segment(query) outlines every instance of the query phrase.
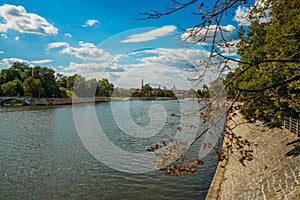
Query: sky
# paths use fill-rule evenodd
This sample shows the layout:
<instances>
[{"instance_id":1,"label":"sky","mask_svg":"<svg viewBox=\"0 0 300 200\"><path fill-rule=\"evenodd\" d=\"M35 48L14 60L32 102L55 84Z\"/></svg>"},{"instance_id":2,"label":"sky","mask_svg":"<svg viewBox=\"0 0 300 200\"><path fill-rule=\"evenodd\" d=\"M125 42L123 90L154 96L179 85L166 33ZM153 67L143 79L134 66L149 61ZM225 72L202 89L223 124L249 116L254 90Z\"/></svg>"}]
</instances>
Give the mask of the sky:
<instances>
[{"instance_id":1,"label":"sky","mask_svg":"<svg viewBox=\"0 0 300 200\"><path fill-rule=\"evenodd\" d=\"M151 84L169 87L185 88L196 87L197 83L192 83L187 80L197 76L202 69L194 67L208 57L208 45L182 45L182 40L187 35L185 31L199 23L199 17L191 14L197 8L197 4L171 15L155 20L138 20L143 17L139 12L155 9L164 11L164 6L172 4L167 0L160 1L150 0L132 0L128 1L120 0L41 0L0 0L0 69L8 68L15 62L20 62L32 66L41 66L55 69L59 73L68 75L80 74L88 79L93 78L101 79L106 78L117 87L136 88L140 86L141 79ZM247 16L247 8L240 7L228 14L222 19L222 28L227 31L226 38L231 39L235 37L239 25L246 22L240 17ZM235 48L225 53L235 56ZM210 81L213 77L208 77L206 81ZM204 0L205 5L210 0ZM208 75L212 76L213 72Z\"/></svg>"}]
</instances>

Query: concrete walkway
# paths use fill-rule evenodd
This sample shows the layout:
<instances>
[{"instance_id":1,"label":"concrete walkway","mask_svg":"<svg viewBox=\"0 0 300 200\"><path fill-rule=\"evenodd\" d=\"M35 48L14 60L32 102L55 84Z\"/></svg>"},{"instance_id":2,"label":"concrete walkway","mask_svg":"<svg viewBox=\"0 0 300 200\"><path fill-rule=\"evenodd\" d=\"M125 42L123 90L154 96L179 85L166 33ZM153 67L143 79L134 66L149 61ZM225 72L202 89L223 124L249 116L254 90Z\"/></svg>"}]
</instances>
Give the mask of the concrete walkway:
<instances>
[{"instance_id":1,"label":"concrete walkway","mask_svg":"<svg viewBox=\"0 0 300 200\"><path fill-rule=\"evenodd\" d=\"M216 199L221 200L256 200L300 200L300 139L294 134L282 129L269 129L265 127L260 123L254 124L242 124L234 131L239 135L252 141L259 144L254 150L254 158L251 162L246 162L246 168L239 163L238 158L233 157L226 163L220 163L212 183L208 194L206 198L208 200L212 200ZM233 119L238 122L243 122L241 115L237 115ZM221 165L225 165L224 169L219 166Z\"/></svg>"}]
</instances>

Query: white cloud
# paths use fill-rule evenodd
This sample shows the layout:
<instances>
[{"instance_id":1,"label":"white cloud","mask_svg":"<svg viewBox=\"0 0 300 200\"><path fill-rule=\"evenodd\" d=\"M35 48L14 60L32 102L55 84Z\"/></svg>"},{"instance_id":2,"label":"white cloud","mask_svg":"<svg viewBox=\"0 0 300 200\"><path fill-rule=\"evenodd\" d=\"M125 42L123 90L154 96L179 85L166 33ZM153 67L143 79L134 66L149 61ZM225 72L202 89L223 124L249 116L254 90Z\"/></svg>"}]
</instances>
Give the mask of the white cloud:
<instances>
[{"instance_id":1,"label":"white cloud","mask_svg":"<svg viewBox=\"0 0 300 200\"><path fill-rule=\"evenodd\" d=\"M78 48L69 46L60 51L62 53L72 55L78 58L82 59L91 60L104 61L108 61L112 59L112 56L107 52L102 49L96 47L94 44L90 43L86 43L82 41L80 41L79 44L80 47Z\"/></svg>"},{"instance_id":2,"label":"white cloud","mask_svg":"<svg viewBox=\"0 0 300 200\"><path fill-rule=\"evenodd\" d=\"M124 71L110 72L110 78L114 83L121 87L131 88L138 87L142 78L147 82L158 85L171 87L175 84L177 88L188 88L192 86L196 88L197 84L194 82L188 81L188 78L193 78L199 75L203 71L203 67L209 55L209 51L198 49L186 49L164 48L156 48L158 49L145 50L138 52L133 52L129 54L120 61L120 63L126 63L126 65L120 67L124 68ZM211 78L212 76L207 77Z\"/></svg>"},{"instance_id":3,"label":"white cloud","mask_svg":"<svg viewBox=\"0 0 300 200\"><path fill-rule=\"evenodd\" d=\"M199 65L200 62L207 59L209 55L209 52L205 50L193 49L182 49L162 48L158 48L156 49L143 51L143 53L156 54L155 56L146 56L138 60L142 63L153 64L155 64L160 63L166 65L175 66L173 67L178 67L178 65L186 64L190 64L195 66Z\"/></svg>"},{"instance_id":4,"label":"white cloud","mask_svg":"<svg viewBox=\"0 0 300 200\"><path fill-rule=\"evenodd\" d=\"M232 25L228 24L230 25L225 26L221 26L219 27L216 25L210 25L209 27L199 28L196 27L187 29L186 32L181 35L181 39L184 40L194 43L196 43L201 39L204 37L206 38L204 42L201 43L204 44L210 44L214 41L213 40L215 36L215 41L217 43L219 43L223 41L223 37L226 41L229 41L234 38L236 30L236 28ZM215 32L217 28L217 34L215 35ZM221 29L222 34L221 34L219 29Z\"/></svg>"},{"instance_id":5,"label":"white cloud","mask_svg":"<svg viewBox=\"0 0 300 200\"><path fill-rule=\"evenodd\" d=\"M0 54L4 54L4 51L0 51Z\"/></svg>"},{"instance_id":6,"label":"white cloud","mask_svg":"<svg viewBox=\"0 0 300 200\"><path fill-rule=\"evenodd\" d=\"M47 46L47 50L48 50L61 47L67 47L70 45L68 43L64 42L52 42L54 43L49 43Z\"/></svg>"},{"instance_id":7,"label":"white cloud","mask_svg":"<svg viewBox=\"0 0 300 200\"><path fill-rule=\"evenodd\" d=\"M1 37L5 39L9 37L5 34L1 34Z\"/></svg>"},{"instance_id":8,"label":"white cloud","mask_svg":"<svg viewBox=\"0 0 300 200\"><path fill-rule=\"evenodd\" d=\"M167 65L161 64L152 65L150 64L144 64L139 67L131 69L125 73L110 73L110 78L116 87L133 88L140 88L141 82L143 78L145 83L149 83L151 86L156 87L161 86L161 87L165 86L168 88L172 88L175 84L177 88L188 88L191 86L188 80L189 75L182 72L179 68L175 68ZM109 74L105 74L106 76Z\"/></svg>"},{"instance_id":9,"label":"white cloud","mask_svg":"<svg viewBox=\"0 0 300 200\"><path fill-rule=\"evenodd\" d=\"M236 13L234 17L235 18L233 19L239 23L239 26L249 26L251 23L249 19L250 12L249 14L249 8L239 6L235 13Z\"/></svg>"},{"instance_id":10,"label":"white cloud","mask_svg":"<svg viewBox=\"0 0 300 200\"><path fill-rule=\"evenodd\" d=\"M67 37L71 38L72 36L73 35L69 33L65 33L64 36Z\"/></svg>"},{"instance_id":11,"label":"white cloud","mask_svg":"<svg viewBox=\"0 0 300 200\"><path fill-rule=\"evenodd\" d=\"M35 65L36 64L43 64L53 62L53 60L46 59L44 60L37 60L29 61L24 59L18 58L3 58L0 63L1 64L6 66L9 67L16 62L25 64L31 66ZM1 51L0 53L1 55Z\"/></svg>"},{"instance_id":12,"label":"white cloud","mask_svg":"<svg viewBox=\"0 0 300 200\"><path fill-rule=\"evenodd\" d=\"M134 52L130 53L125 56L118 55L110 56L111 60L104 61L90 60L85 63L70 62L68 67L60 67L63 71L62 73L66 75L72 75L76 73L80 74L88 79L93 78L101 78L106 77L117 86L129 88L139 87L141 79L144 78L147 82L163 86L171 87L175 84L177 88L188 88L192 86L196 88L197 86L195 83L188 81L188 78L193 78L200 75L199 74L202 70L206 60L210 54L206 50L196 49L186 49L164 48L159 48L150 50L149 49L138 52ZM89 43L85 43L81 42L82 47L96 47ZM208 76L208 80L212 76ZM115 62L109 62L113 60Z\"/></svg>"},{"instance_id":13,"label":"white cloud","mask_svg":"<svg viewBox=\"0 0 300 200\"><path fill-rule=\"evenodd\" d=\"M43 60L36 60L30 62L33 64L43 64L53 62L53 60L47 59Z\"/></svg>"},{"instance_id":14,"label":"white cloud","mask_svg":"<svg viewBox=\"0 0 300 200\"><path fill-rule=\"evenodd\" d=\"M270 13L271 12L270 5L267 5L264 1L260 0L256 0L253 7L252 5L250 8L244 7L239 6L237 10L235 12L234 20L238 22L239 24L239 26L247 26L251 25L251 21L249 18L251 12L254 7L255 7L263 11L263 13L259 14L254 14L252 15L253 19L258 19L259 23L264 23L268 22L271 18Z\"/></svg>"},{"instance_id":15,"label":"white cloud","mask_svg":"<svg viewBox=\"0 0 300 200\"><path fill-rule=\"evenodd\" d=\"M127 38L127 39L121 41L121 43L132 43L143 42L157 39L157 38L169 35L171 33L176 30L176 26L170 25L168 26L164 26L160 28L155 29L150 31L138 34L134 34L128 37Z\"/></svg>"},{"instance_id":16,"label":"white cloud","mask_svg":"<svg viewBox=\"0 0 300 200\"><path fill-rule=\"evenodd\" d=\"M88 20L87 20L83 26L84 27L89 27L94 26L100 23L98 20L90 19Z\"/></svg>"},{"instance_id":17,"label":"white cloud","mask_svg":"<svg viewBox=\"0 0 300 200\"><path fill-rule=\"evenodd\" d=\"M3 64L10 67L12 64L16 62L21 63L28 65L31 65L30 61L18 58L3 58L2 61Z\"/></svg>"},{"instance_id":18,"label":"white cloud","mask_svg":"<svg viewBox=\"0 0 300 200\"><path fill-rule=\"evenodd\" d=\"M0 15L3 20L4 23L0 23L0 32L6 32L10 29L17 31L21 33L37 34L46 35L54 35L58 33L58 29L52 25L44 18L36 14L32 13L28 13L23 6L18 6L6 4L0 6Z\"/></svg>"},{"instance_id":19,"label":"white cloud","mask_svg":"<svg viewBox=\"0 0 300 200\"><path fill-rule=\"evenodd\" d=\"M100 63L80 63L70 62L68 67L64 68L64 71L66 72L62 72L66 75L72 75L76 74L76 73L81 75L88 79L95 78L99 78L105 70L109 65L110 64L106 62Z\"/></svg>"},{"instance_id":20,"label":"white cloud","mask_svg":"<svg viewBox=\"0 0 300 200\"><path fill-rule=\"evenodd\" d=\"M17 41L20 39L19 35L18 37L17 35L14 39Z\"/></svg>"},{"instance_id":21,"label":"white cloud","mask_svg":"<svg viewBox=\"0 0 300 200\"><path fill-rule=\"evenodd\" d=\"M104 71L104 70L108 65L108 63L80 63L70 62L69 66L66 69L65 67L66 71L71 71L80 72L84 71L85 72L94 72L98 70L100 72Z\"/></svg>"}]
</instances>

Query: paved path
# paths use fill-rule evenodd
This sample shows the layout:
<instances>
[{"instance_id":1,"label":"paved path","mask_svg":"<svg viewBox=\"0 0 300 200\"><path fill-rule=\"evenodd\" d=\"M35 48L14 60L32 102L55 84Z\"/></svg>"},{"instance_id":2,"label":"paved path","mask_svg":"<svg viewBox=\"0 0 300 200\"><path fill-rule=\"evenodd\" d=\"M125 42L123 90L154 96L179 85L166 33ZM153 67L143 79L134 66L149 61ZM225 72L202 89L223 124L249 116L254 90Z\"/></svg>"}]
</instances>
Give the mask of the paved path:
<instances>
[{"instance_id":1,"label":"paved path","mask_svg":"<svg viewBox=\"0 0 300 200\"><path fill-rule=\"evenodd\" d=\"M222 170L218 169L210 189L207 200L217 199L222 200L273 200L300 200L300 139L294 134L282 129L269 129L265 127L260 123L255 123L257 124L243 125L239 126L236 132L243 137L247 138L252 141L259 144L254 151L254 160L246 163L246 167L242 166L239 162L237 158L231 158L226 164L226 169ZM243 121L240 114L233 119L239 122Z\"/></svg>"}]
</instances>

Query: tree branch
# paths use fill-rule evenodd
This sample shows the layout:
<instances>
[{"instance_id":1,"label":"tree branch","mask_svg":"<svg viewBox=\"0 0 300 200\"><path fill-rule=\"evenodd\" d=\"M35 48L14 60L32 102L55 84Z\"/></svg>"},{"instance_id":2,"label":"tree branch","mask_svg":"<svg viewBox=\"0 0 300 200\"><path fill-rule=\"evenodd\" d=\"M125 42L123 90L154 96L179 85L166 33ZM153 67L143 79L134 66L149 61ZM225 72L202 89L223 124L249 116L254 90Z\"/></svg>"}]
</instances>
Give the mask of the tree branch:
<instances>
[{"instance_id":1,"label":"tree branch","mask_svg":"<svg viewBox=\"0 0 300 200\"><path fill-rule=\"evenodd\" d=\"M152 10L152 13L146 12L142 12L138 11L139 14L142 15L147 16L143 18L138 18L137 20L157 19L163 16L169 15L185 8L199 1L200 0L192 0L186 3L180 3L174 0L171 1L174 3L174 8L169 8L168 6L168 11L164 12L160 12L156 10ZM175 6L178 5L178 7Z\"/></svg>"},{"instance_id":2,"label":"tree branch","mask_svg":"<svg viewBox=\"0 0 300 200\"><path fill-rule=\"evenodd\" d=\"M279 83L274 84L270 86L265 87L260 89L250 89L234 88L237 90L243 92L261 92L269 89L278 87L292 82L298 80L300 80L300 74L298 74L289 79Z\"/></svg>"},{"instance_id":3,"label":"tree branch","mask_svg":"<svg viewBox=\"0 0 300 200\"><path fill-rule=\"evenodd\" d=\"M228 87L232 82L238 78L244 73L250 69L251 67L261 65L259 64L271 62L286 63L300 63L300 60L275 60L269 59L267 60L263 60L252 63L250 63L240 62L240 63L248 65L246 68L239 73L235 75L231 80L226 83L225 87ZM229 57L228 59L230 59ZM292 81L294 81L293 79ZM245 89L244 91L246 91ZM250 90L249 92L251 92ZM254 90L253 92L255 92Z\"/></svg>"}]
</instances>

